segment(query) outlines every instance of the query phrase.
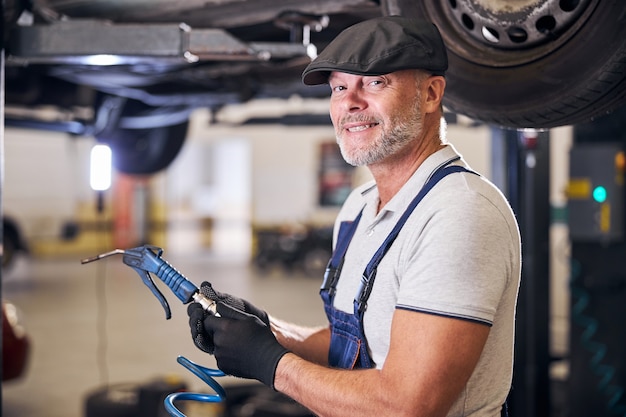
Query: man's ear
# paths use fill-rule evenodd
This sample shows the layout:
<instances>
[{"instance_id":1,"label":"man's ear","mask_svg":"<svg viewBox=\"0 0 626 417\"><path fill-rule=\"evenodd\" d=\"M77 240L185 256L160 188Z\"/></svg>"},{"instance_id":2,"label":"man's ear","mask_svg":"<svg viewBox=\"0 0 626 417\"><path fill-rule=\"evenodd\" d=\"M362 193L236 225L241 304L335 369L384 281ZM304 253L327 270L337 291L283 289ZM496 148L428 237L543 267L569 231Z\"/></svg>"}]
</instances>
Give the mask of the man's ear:
<instances>
[{"instance_id":1,"label":"man's ear","mask_svg":"<svg viewBox=\"0 0 626 417\"><path fill-rule=\"evenodd\" d=\"M425 91L426 93L426 98L423 110L427 113L431 113L436 112L440 110L446 84L446 79L442 76L432 76L424 80Z\"/></svg>"}]
</instances>

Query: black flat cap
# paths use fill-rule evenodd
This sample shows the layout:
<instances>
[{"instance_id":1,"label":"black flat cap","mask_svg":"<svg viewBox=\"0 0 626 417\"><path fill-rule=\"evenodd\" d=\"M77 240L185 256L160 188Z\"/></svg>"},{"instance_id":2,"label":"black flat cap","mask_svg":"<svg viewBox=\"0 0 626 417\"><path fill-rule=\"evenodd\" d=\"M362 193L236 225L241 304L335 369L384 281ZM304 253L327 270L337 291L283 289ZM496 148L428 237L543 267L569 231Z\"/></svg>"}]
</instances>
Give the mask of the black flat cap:
<instances>
[{"instance_id":1,"label":"black flat cap","mask_svg":"<svg viewBox=\"0 0 626 417\"><path fill-rule=\"evenodd\" d=\"M435 25L424 20L406 18L398 16L386 16L360 22L344 30L307 66L302 75L303 84L314 85L327 83L330 72L337 71L360 75L381 75L404 69L423 69L442 76L448 68L447 52L439 31Z\"/></svg>"}]
</instances>

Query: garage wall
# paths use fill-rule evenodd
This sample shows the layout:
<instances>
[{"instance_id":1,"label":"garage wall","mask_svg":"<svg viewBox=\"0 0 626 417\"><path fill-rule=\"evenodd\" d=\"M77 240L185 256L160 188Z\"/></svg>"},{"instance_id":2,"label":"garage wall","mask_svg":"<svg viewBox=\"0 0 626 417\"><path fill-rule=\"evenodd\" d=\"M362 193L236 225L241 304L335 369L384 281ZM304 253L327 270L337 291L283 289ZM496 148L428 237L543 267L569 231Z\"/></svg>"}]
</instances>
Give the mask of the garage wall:
<instances>
[{"instance_id":1,"label":"garage wall","mask_svg":"<svg viewBox=\"0 0 626 417\"><path fill-rule=\"evenodd\" d=\"M320 144L327 142L335 142L334 132L331 126L320 126L292 127L280 125L256 125L230 126L225 123L212 125L207 114L199 113L195 115L184 154L174 164L183 168L188 172L193 169L191 159L197 159L199 155L208 155L211 147L219 147L221 142L234 140L245 141L249 144L251 155L251 222L260 225L273 225L288 222L306 222L327 223L333 221L338 209L320 207L317 203L319 158ZM473 168L490 178L490 130L484 126L471 127L458 125L449 125L448 138L464 156ZM355 175L355 184L370 178L368 173L360 169ZM197 175L204 178L214 175L195 171ZM190 175L186 175L184 187L189 187ZM325 104L322 109L316 108L316 111L328 112ZM205 164L203 169L211 171L211 167ZM175 198L186 200L181 195Z\"/></svg>"},{"instance_id":2,"label":"garage wall","mask_svg":"<svg viewBox=\"0 0 626 417\"><path fill-rule=\"evenodd\" d=\"M75 219L82 207L95 203L95 195L89 187L89 154L94 141L86 138L73 138L66 134L25 129L6 128L5 132L4 149L4 182L2 186L2 195L3 215L11 217L15 221L29 241L52 242L58 241L65 223ZM30 249L37 250L36 246Z\"/></svg>"}]
</instances>

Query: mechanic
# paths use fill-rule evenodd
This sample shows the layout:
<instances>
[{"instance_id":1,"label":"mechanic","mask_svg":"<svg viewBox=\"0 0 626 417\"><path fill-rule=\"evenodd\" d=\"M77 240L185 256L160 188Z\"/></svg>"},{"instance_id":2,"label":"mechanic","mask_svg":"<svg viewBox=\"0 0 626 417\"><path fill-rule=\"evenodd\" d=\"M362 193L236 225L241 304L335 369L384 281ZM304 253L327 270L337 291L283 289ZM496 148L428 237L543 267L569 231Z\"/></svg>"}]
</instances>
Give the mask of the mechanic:
<instances>
[{"instance_id":1,"label":"mechanic","mask_svg":"<svg viewBox=\"0 0 626 417\"><path fill-rule=\"evenodd\" d=\"M218 297L217 310L221 317L207 316L197 304L190 304L188 311L192 336L199 349L214 354L219 368L229 375L256 379L289 396L320 416L498 416L507 414L504 405L512 380L515 310L521 270L520 236L515 217L503 194L485 178L472 171L452 145L446 142L442 100L446 83L447 55L441 35L432 23L390 15L358 23L341 32L302 73L305 85L330 84L330 114L343 157L354 166L366 165L375 179L355 189L343 206L335 223L334 250L321 290L329 325L318 328L306 328L279 320L247 302L227 294L216 294L206 281L201 290Z\"/></svg>"}]
</instances>

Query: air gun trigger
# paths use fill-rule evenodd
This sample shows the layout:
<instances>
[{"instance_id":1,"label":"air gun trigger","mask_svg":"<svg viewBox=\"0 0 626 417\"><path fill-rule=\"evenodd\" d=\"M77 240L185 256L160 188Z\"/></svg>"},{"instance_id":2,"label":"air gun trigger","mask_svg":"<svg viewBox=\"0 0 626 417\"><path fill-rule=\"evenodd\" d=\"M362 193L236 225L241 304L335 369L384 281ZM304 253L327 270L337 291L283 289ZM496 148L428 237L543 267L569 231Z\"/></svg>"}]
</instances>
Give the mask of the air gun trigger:
<instances>
[{"instance_id":1,"label":"air gun trigger","mask_svg":"<svg viewBox=\"0 0 626 417\"><path fill-rule=\"evenodd\" d=\"M159 301L165 311L166 318L168 321L171 317L171 311L169 305L167 301L163 295L156 286L149 273L149 272L137 267L132 267L140 276L143 282L151 291L154 295Z\"/></svg>"}]
</instances>

